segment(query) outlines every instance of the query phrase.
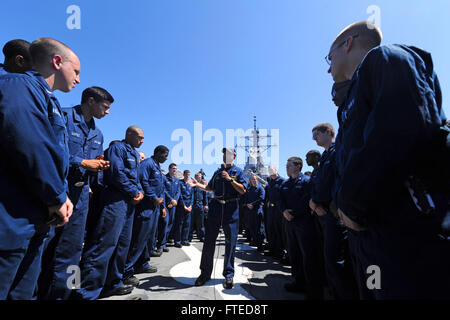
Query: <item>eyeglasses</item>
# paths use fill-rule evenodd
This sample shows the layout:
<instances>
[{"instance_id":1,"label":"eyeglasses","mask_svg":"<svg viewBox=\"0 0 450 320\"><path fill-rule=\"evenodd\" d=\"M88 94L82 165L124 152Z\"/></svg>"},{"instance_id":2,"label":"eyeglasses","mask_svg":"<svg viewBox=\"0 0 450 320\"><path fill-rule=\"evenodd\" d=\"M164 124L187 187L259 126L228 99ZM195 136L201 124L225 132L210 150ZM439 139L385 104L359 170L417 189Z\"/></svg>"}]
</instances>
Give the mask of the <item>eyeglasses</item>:
<instances>
[{"instance_id":1,"label":"eyeglasses","mask_svg":"<svg viewBox=\"0 0 450 320\"><path fill-rule=\"evenodd\" d=\"M330 51L328 55L325 56L325 60L330 67L331 65L331 61L330 56L332 52L339 48L346 43L347 39L345 40L332 50ZM359 34L357 34L350 37L355 38L359 36Z\"/></svg>"}]
</instances>

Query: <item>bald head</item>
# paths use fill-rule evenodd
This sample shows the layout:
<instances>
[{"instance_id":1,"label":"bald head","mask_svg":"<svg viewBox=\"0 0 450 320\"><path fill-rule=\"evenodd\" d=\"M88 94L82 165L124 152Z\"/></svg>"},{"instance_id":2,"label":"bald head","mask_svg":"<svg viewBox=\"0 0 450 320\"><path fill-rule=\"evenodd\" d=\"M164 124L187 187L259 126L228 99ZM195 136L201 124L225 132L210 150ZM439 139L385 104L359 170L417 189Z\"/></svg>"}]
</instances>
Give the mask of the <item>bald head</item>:
<instances>
[{"instance_id":1,"label":"bald head","mask_svg":"<svg viewBox=\"0 0 450 320\"><path fill-rule=\"evenodd\" d=\"M128 127L126 131L126 135L125 139L127 143L136 148L140 147L142 144L144 140L144 134L143 130L139 127L134 125L129 127Z\"/></svg>"},{"instance_id":2,"label":"bald head","mask_svg":"<svg viewBox=\"0 0 450 320\"><path fill-rule=\"evenodd\" d=\"M361 21L352 24L348 26L343 30L339 34L333 42L332 47L335 45L345 41L348 37L357 37L358 41L355 42L355 46L359 46L367 51L368 51L375 47L380 45L382 40L382 33L379 27L373 23L368 21Z\"/></svg>"},{"instance_id":3,"label":"bald head","mask_svg":"<svg viewBox=\"0 0 450 320\"><path fill-rule=\"evenodd\" d=\"M327 59L329 61L330 67L328 71L332 76L335 83L343 82L351 79L356 69L369 51L381 44L382 36L381 30L373 23L366 21L362 21L351 24L343 30L342 30L333 42L330 49Z\"/></svg>"},{"instance_id":4,"label":"bald head","mask_svg":"<svg viewBox=\"0 0 450 320\"><path fill-rule=\"evenodd\" d=\"M136 126L133 125L133 126L128 127L126 131L126 135L139 134L143 132L143 131L140 127Z\"/></svg>"}]
</instances>

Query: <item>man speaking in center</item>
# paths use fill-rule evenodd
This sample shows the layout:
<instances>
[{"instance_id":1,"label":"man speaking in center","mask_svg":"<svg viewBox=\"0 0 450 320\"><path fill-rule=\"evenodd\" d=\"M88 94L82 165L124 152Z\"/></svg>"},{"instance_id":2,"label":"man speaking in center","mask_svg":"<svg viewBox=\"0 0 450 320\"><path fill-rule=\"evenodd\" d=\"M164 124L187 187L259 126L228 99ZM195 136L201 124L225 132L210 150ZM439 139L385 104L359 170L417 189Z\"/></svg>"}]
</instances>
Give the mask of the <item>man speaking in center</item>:
<instances>
[{"instance_id":1,"label":"man speaking in center","mask_svg":"<svg viewBox=\"0 0 450 320\"><path fill-rule=\"evenodd\" d=\"M202 286L210 279L213 268L213 261L216 241L221 225L225 233L225 255L223 275L225 277L224 288L229 289L233 288L234 266L234 256L238 233L239 221L239 206L238 201L240 196L246 193L247 186L248 182L243 170L234 165L234 160L236 157L236 152L230 148L222 148L224 164L215 172L208 185L203 185L193 179L192 186L197 186L202 190L208 192L213 191L215 195L214 200L211 201L205 231L205 239L203 248L200 268L201 272L195 283L196 286Z\"/></svg>"}]
</instances>

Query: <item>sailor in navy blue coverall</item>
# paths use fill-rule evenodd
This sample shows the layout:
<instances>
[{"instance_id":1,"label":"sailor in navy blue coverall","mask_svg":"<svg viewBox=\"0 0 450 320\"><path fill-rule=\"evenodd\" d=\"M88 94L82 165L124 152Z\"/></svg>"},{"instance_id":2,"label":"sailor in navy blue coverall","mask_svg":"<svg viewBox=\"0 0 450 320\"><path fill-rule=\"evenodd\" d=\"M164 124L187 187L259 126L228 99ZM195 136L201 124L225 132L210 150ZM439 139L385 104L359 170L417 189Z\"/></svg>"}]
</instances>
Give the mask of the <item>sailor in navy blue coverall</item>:
<instances>
[{"instance_id":1,"label":"sailor in navy blue coverall","mask_svg":"<svg viewBox=\"0 0 450 320\"><path fill-rule=\"evenodd\" d=\"M270 173L268 184L265 191L265 204L267 207L267 215L266 222L267 220L266 230L269 253L273 258L279 260L283 258L285 247L283 239L285 237L282 225L284 219L280 210L280 194L281 186L284 180L278 173L277 169L273 166L269 166L269 175Z\"/></svg>"},{"instance_id":2,"label":"sailor in navy blue coverall","mask_svg":"<svg viewBox=\"0 0 450 320\"><path fill-rule=\"evenodd\" d=\"M205 239L203 247L200 267L201 273L194 285L200 286L206 283L210 279L213 268L213 262L216 240L219 232L219 228L222 227L225 233L225 248L223 277L225 277L224 288L229 289L233 288L234 266L234 257L239 225L239 196L245 194L248 185L248 180L242 169L233 164L236 154L232 148L223 148L223 155L224 164L215 173L207 185L202 185L195 181L193 185L198 187L207 192L214 191L214 197L209 206L208 216L205 231Z\"/></svg>"},{"instance_id":3,"label":"sailor in navy blue coverall","mask_svg":"<svg viewBox=\"0 0 450 320\"><path fill-rule=\"evenodd\" d=\"M138 285L139 281L132 275L142 272L152 273L157 271L156 267L151 267L149 263L150 259L150 253L157 229L158 225L158 220L160 213L165 216L166 212L164 206L165 187L164 183L165 179L160 164L166 162L169 152L166 146L157 146L152 157L143 160L139 168L139 180L144 191L144 199L137 205L134 219L132 237L125 270L124 279L124 283Z\"/></svg>"},{"instance_id":4,"label":"sailor in navy blue coverall","mask_svg":"<svg viewBox=\"0 0 450 320\"><path fill-rule=\"evenodd\" d=\"M257 175L252 175L249 179L249 185L247 191L243 197L243 207L245 211L245 216L247 220L246 226L248 227L250 233L251 241L250 245L257 247L258 251L263 251L262 245L264 240L263 217L262 207L265 195L265 190L258 182Z\"/></svg>"},{"instance_id":5,"label":"sailor in navy blue coverall","mask_svg":"<svg viewBox=\"0 0 450 320\"><path fill-rule=\"evenodd\" d=\"M95 230L86 241L80 265L81 271L81 283L76 298L88 300L94 300L101 296L128 294L133 290L133 285L127 285L123 283L123 276L130 243L135 207L143 198L142 189L139 182L138 174L139 160L140 156L136 150L143 143L144 135L142 129L132 126L127 129L126 138L108 148L104 159L110 161L110 168L104 171L104 183L106 187L103 194L103 207Z\"/></svg>"},{"instance_id":6,"label":"sailor in navy blue coverall","mask_svg":"<svg viewBox=\"0 0 450 320\"><path fill-rule=\"evenodd\" d=\"M205 234L204 219L205 211L208 210L208 200L207 193L197 187L193 188L194 197L193 208L192 212L190 232L189 237L189 241L192 241L194 231L196 232L198 240L202 242L204 241L204 232ZM195 174L195 178L198 182L202 182L202 175L200 172Z\"/></svg>"},{"instance_id":7,"label":"sailor in navy blue coverall","mask_svg":"<svg viewBox=\"0 0 450 320\"><path fill-rule=\"evenodd\" d=\"M164 194L163 196L164 200L164 206L166 214L164 216L160 213L156 234L156 238L155 243L156 249L153 253L154 256L161 256L163 252L169 252L169 250L166 246L167 240L167 236L166 231L168 227L170 219L169 212L166 202L167 200L166 195L166 191L165 189L168 183L167 176L168 175L163 172ZM171 208L174 205L172 204Z\"/></svg>"},{"instance_id":8,"label":"sailor in navy blue coverall","mask_svg":"<svg viewBox=\"0 0 450 320\"><path fill-rule=\"evenodd\" d=\"M180 185L180 180L176 177L177 167L175 163L169 164L169 172L166 176L165 185L165 198L166 208L168 219L166 228L165 233L163 237L159 238L158 243L158 247L168 252L168 248L166 248L168 240L173 240L173 228L175 217L176 208L179 202L181 192Z\"/></svg>"},{"instance_id":9,"label":"sailor in navy blue coverall","mask_svg":"<svg viewBox=\"0 0 450 320\"><path fill-rule=\"evenodd\" d=\"M280 207L284 217L287 221L286 225L287 241L287 248L292 267L291 271L295 282L286 285L286 289L293 291L299 291L304 288L307 299L323 299L323 268L320 253L320 238L316 228L314 218L309 207L309 201L311 194L311 184L308 176L301 174L302 162L301 158L295 157L288 158L286 168L289 179L284 182L281 187Z\"/></svg>"},{"instance_id":10,"label":"sailor in navy blue coverall","mask_svg":"<svg viewBox=\"0 0 450 320\"><path fill-rule=\"evenodd\" d=\"M40 270L43 246L50 229L46 222L54 219L53 225L62 225L67 222L72 212L73 206L67 195L67 177L69 166L68 136L61 107L52 91L57 90L68 92L79 82L80 64L78 57L70 49L53 39L39 39L33 45L37 52L49 44L54 44L51 55L53 63L45 59L34 58L39 64L35 71L29 71L24 74L7 74L0 77L0 152L2 156L0 162L0 234L0 300L9 299L32 300ZM45 68L48 78L43 77L38 71ZM68 66L64 73L60 68L64 62ZM52 76L58 78L53 82L47 79Z\"/></svg>"},{"instance_id":11,"label":"sailor in navy blue coverall","mask_svg":"<svg viewBox=\"0 0 450 320\"><path fill-rule=\"evenodd\" d=\"M183 171L184 179L180 181L180 195L179 202L175 214L175 218L173 227L174 229L174 236L175 246L179 248L183 245L187 246L190 245L188 241L190 226L192 215L192 209L194 198L194 193L189 179L190 177L190 171L188 170Z\"/></svg>"},{"instance_id":12,"label":"sailor in navy blue coverall","mask_svg":"<svg viewBox=\"0 0 450 320\"><path fill-rule=\"evenodd\" d=\"M54 300L60 299L65 300L69 298L71 291L66 282L71 273L67 271L70 266L78 266L79 261L82 253L87 215L89 207L89 183L90 173L103 171L109 167L109 161L101 160L103 153L103 136L93 118L101 119L108 114L111 104L114 100L106 90L98 87L90 87L83 91L81 104L72 108L63 108L64 115L69 135L69 162L70 166L68 178L69 196L74 206L73 213L68 223L61 227L55 229L55 235L51 240L43 255L42 271L40 277L38 289L39 298Z\"/></svg>"},{"instance_id":13,"label":"sailor in navy blue coverall","mask_svg":"<svg viewBox=\"0 0 450 320\"><path fill-rule=\"evenodd\" d=\"M314 127L312 131L313 137L318 146L326 148L321 156L317 150L318 156L313 153L307 153L307 163L315 167L311 177L312 190L311 194L310 207L317 216L322 231L323 243L324 263L325 271L329 288L334 299L339 300L358 299L356 284L354 280L353 271L348 253L347 233L346 229L338 217L334 203L332 203L332 189L334 185L335 167L335 147L334 139L335 135L333 126L328 123L323 123Z\"/></svg>"},{"instance_id":14,"label":"sailor in navy blue coverall","mask_svg":"<svg viewBox=\"0 0 450 320\"><path fill-rule=\"evenodd\" d=\"M340 216L345 225L356 235L350 239L360 269L367 274L359 282L359 286L371 285L371 292L376 299L450 299L450 276L450 242L442 234L442 220L448 209L448 194L444 194L437 188L439 181L430 176L434 166L440 167L439 157L440 127L447 121L442 108L442 99L439 84L430 54L418 48L399 45L368 46L369 40L378 29L373 25L371 29L357 24L351 26L336 39L330 50L331 66L329 71L336 82L350 79L347 93L341 106L338 119L340 126L336 141L336 159L337 175L334 199ZM432 158L432 167L426 167ZM368 271L375 266L377 271Z\"/></svg>"},{"instance_id":15,"label":"sailor in navy blue coverall","mask_svg":"<svg viewBox=\"0 0 450 320\"><path fill-rule=\"evenodd\" d=\"M102 210L103 201L102 199L105 188L106 187L103 181L103 171L99 171L96 175L91 175L89 179L90 188L91 192L89 203L89 208L87 217L86 221L85 232L85 238L88 238L92 232L95 232L96 225L97 225L100 214ZM121 140L114 140L109 143L108 148L114 144L119 143ZM103 151L103 157L99 157L104 159L104 155L107 153L107 149Z\"/></svg>"}]
</instances>

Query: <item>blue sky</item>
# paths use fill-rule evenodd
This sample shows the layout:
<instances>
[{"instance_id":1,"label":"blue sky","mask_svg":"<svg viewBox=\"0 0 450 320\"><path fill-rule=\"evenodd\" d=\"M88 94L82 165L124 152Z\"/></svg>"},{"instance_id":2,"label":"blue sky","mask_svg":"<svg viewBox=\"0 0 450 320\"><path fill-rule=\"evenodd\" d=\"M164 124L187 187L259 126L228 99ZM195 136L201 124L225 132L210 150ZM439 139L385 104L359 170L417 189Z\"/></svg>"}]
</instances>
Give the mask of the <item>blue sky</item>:
<instances>
[{"instance_id":1,"label":"blue sky","mask_svg":"<svg viewBox=\"0 0 450 320\"><path fill-rule=\"evenodd\" d=\"M202 121L203 133L209 129L217 129L225 135L226 129L250 129L253 125L253 115L257 116L259 129L278 129L280 174L286 176L284 165L289 156L298 155L304 159L308 150L319 149L311 138L311 127L320 122L331 122L337 129L336 108L330 98L332 82L324 59L335 36L350 23L368 19L373 15L365 10L375 4L380 10L380 22L384 37L383 43L400 43L417 46L431 52L442 87L445 114L449 115L450 64L449 60L450 44L448 40L450 1L380 1L376 0L316 1L307 2L296 0L132 0L126 1L42 0L3 3L0 24L0 45L16 37L31 41L44 36L56 38L70 46L81 59L81 83L69 93L55 92L63 106L73 106L80 102L82 90L90 86L97 85L109 90L116 100L112 106L110 115L97 122L105 137L105 147L111 140L123 138L128 125L139 125L145 131L145 142L141 148L149 157L157 145L163 144L171 149L181 142L170 139L176 129L186 129L194 137L194 121ZM71 5L78 5L81 11L81 29L67 29L66 22L70 15L65 10ZM217 165L197 164L179 164L179 168L195 171L202 167L210 177ZM202 151L211 142L203 141ZM194 141L192 141L192 163L194 159ZM172 155L162 167L167 168ZM304 170L312 169L305 165Z\"/></svg>"}]
</instances>

